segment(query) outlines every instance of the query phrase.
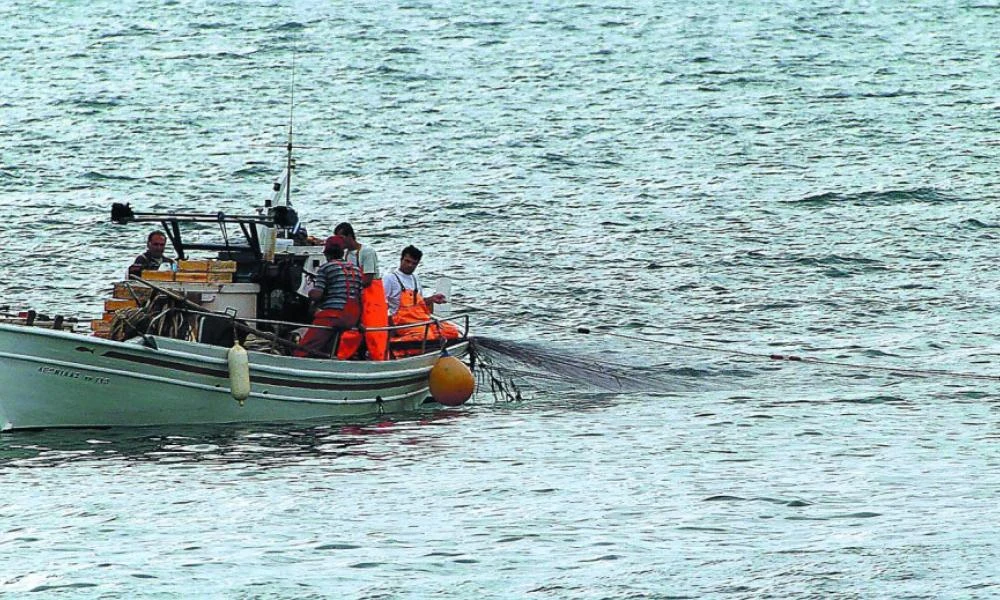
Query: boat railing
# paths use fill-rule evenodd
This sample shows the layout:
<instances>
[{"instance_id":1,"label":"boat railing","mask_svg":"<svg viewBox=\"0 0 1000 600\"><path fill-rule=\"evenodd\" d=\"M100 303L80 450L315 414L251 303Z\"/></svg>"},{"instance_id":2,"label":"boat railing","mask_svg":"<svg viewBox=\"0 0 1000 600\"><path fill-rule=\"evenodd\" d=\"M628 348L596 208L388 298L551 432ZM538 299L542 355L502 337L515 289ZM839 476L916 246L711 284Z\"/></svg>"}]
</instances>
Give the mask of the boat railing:
<instances>
[{"instance_id":1,"label":"boat railing","mask_svg":"<svg viewBox=\"0 0 1000 600\"><path fill-rule=\"evenodd\" d=\"M394 333L422 327L424 331L420 337L420 354L426 353L429 342L439 341L442 348L446 346L449 340L442 335L432 336L433 327L440 328L442 323L450 323L461 332L460 337L451 339L467 340L469 335L470 319L468 314L458 314L453 317L441 318L433 316L425 321L368 328L361 326L346 330L339 328L299 322L251 317L240 317L235 310L217 311L206 308L190 300L183 295L171 290L166 289L132 274L129 279L138 281L180 304L180 306L161 311L152 317L151 322L166 319L168 314L177 311L201 317L203 321L210 318L232 321L233 327L240 330L245 334L252 334L257 338L269 342L273 350L279 345L289 352L305 352L310 356L324 358L336 355L340 345L343 331L375 332L382 331L388 332L389 342L387 346L387 358L392 356L391 344ZM333 348L329 354L317 352L302 346L297 342L285 338L282 334L299 329L321 329L335 332ZM183 327L177 326L174 330L181 331ZM272 331L264 330L263 326Z\"/></svg>"},{"instance_id":2,"label":"boat railing","mask_svg":"<svg viewBox=\"0 0 1000 600\"><path fill-rule=\"evenodd\" d=\"M463 339L467 337L469 326L469 314L461 314L447 318L434 318L430 320L382 327L368 327L358 328L359 331L397 331L422 326L428 327L443 322L451 322L457 325L462 321ZM287 326L293 328L308 328L334 330L341 329L335 327L315 325L289 321L243 317L235 317L250 323ZM225 314L206 310L213 316L225 316Z\"/></svg>"},{"instance_id":3,"label":"boat railing","mask_svg":"<svg viewBox=\"0 0 1000 600\"><path fill-rule=\"evenodd\" d=\"M81 331L90 321L81 318L57 314L53 316L40 313L32 309L24 311L10 312L8 306L0 307L0 324L47 328L54 330Z\"/></svg>"},{"instance_id":4,"label":"boat railing","mask_svg":"<svg viewBox=\"0 0 1000 600\"><path fill-rule=\"evenodd\" d=\"M363 334L367 332L388 332L391 345L393 333L422 327L423 331L420 341L420 354L426 353L428 346L428 342L439 341L442 347L449 341L444 338L435 338L431 336L432 328L440 326L443 322L451 323L461 330L461 337L456 339L464 340L468 339L470 324L470 314L459 314L452 317L444 318L433 317L429 320L381 327L369 327L359 326L355 328L345 329L335 327L309 324L270 319L246 318L240 318L240 320L258 325L277 326L292 329L310 329L325 330L340 333L344 331L357 331ZM340 345L341 335L336 335L330 355L335 357Z\"/></svg>"}]
</instances>

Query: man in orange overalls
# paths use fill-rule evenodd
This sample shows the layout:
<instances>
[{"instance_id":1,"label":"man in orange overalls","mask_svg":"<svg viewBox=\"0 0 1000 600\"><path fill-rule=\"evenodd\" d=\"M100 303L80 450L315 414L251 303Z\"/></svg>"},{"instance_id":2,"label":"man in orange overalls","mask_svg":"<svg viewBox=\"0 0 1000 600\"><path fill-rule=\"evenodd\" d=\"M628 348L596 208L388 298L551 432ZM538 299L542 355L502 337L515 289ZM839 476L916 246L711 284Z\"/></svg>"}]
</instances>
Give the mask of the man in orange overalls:
<instances>
[{"instance_id":1,"label":"man in orange overalls","mask_svg":"<svg viewBox=\"0 0 1000 600\"><path fill-rule=\"evenodd\" d=\"M446 299L443 294L437 293L426 298L422 296L420 283L414 272L422 257L422 251L411 245L402 250L399 269L384 279L385 296L389 311L389 319L392 325L402 325L410 323L425 323L432 320L433 305L446 303ZM424 324L395 331L392 340L397 346L399 342L423 343L428 340L452 339L461 337L461 333L455 325L445 322L439 322L428 326Z\"/></svg>"},{"instance_id":2,"label":"man in orange overalls","mask_svg":"<svg viewBox=\"0 0 1000 600\"><path fill-rule=\"evenodd\" d=\"M362 273L361 323L366 329L363 335L368 359L378 361L388 359L388 332L384 329L388 324L388 318L385 294L379 271L377 255L371 246L363 246L357 239L351 223L343 222L335 228L334 233L344 238L347 245L345 260L359 267ZM344 331L341 343L345 350L360 344L361 333L357 331Z\"/></svg>"}]
</instances>

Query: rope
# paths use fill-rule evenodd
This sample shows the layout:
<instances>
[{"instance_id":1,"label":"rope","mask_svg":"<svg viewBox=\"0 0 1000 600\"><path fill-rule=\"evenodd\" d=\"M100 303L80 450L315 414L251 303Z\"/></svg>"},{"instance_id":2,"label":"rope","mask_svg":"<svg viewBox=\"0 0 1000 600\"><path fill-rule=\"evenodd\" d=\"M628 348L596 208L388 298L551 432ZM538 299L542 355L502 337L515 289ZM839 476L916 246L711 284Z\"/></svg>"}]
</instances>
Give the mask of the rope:
<instances>
[{"instance_id":1,"label":"rope","mask_svg":"<svg viewBox=\"0 0 1000 600\"><path fill-rule=\"evenodd\" d=\"M691 349L761 360L793 362L858 370L886 372L899 375L932 377L933 376L961 379L1000 381L1000 376L941 369L929 369L866 365L786 354L764 353L745 351L709 345L671 341L654 338L614 332L605 330L608 326L601 326L590 328L581 326L574 329L577 334L597 334L650 344ZM562 332L566 331L567 327L537 319L523 319L522 322ZM506 318L510 317L506 314L461 303L464 308Z\"/></svg>"}]
</instances>

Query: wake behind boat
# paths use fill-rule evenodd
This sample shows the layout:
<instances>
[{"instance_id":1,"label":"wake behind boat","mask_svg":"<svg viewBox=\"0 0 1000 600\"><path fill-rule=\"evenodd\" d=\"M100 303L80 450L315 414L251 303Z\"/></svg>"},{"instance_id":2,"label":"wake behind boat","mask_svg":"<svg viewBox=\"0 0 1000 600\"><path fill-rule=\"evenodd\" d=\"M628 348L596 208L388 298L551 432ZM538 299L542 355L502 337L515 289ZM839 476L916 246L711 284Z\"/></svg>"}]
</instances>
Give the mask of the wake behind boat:
<instances>
[{"instance_id":1,"label":"wake behind boat","mask_svg":"<svg viewBox=\"0 0 1000 600\"><path fill-rule=\"evenodd\" d=\"M0 429L299 421L351 417L415 410L428 398L452 405L463 403L473 392L472 374L459 359L470 357L468 315L354 332L356 336L388 331L388 344L382 357L359 352L352 360L337 360L338 347L348 333L335 335L332 349L302 355L301 337L312 321L302 279L323 263L323 247L310 244L288 199L292 162L274 185L274 197L254 214L135 213L128 205L114 204L111 220L116 223L159 223L170 240L181 271L147 271L115 285L103 318L91 321L44 317L32 311L0 315Z\"/></svg>"}]
</instances>

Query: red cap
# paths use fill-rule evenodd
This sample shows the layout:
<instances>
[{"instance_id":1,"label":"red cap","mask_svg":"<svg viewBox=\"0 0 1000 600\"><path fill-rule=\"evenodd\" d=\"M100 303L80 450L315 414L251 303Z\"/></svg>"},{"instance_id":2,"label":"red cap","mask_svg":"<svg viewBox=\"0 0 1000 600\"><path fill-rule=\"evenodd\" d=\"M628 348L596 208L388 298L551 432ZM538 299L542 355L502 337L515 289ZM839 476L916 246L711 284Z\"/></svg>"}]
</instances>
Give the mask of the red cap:
<instances>
[{"instance_id":1,"label":"red cap","mask_svg":"<svg viewBox=\"0 0 1000 600\"><path fill-rule=\"evenodd\" d=\"M324 249L325 252L334 249L346 249L347 247L346 239L342 236L338 235L334 235L329 237L325 240Z\"/></svg>"}]
</instances>

